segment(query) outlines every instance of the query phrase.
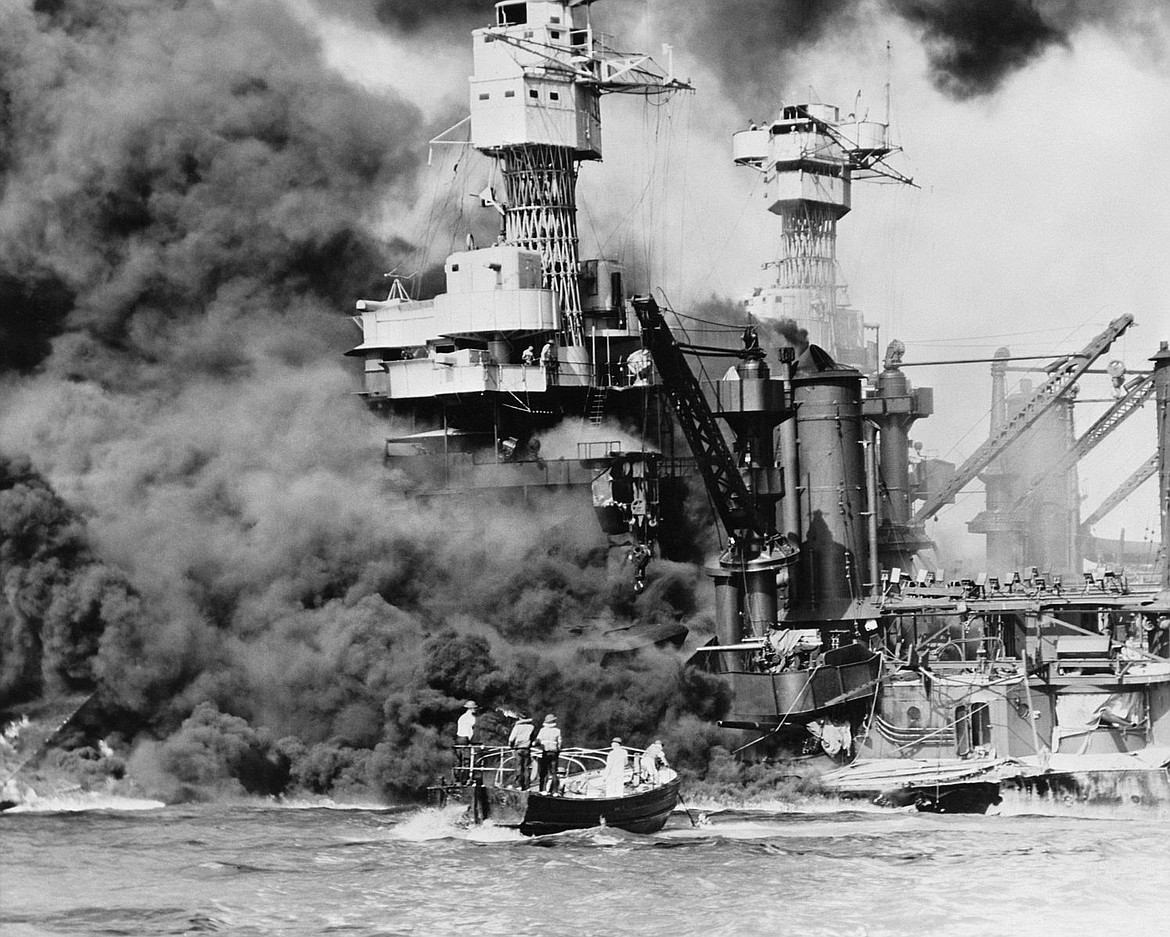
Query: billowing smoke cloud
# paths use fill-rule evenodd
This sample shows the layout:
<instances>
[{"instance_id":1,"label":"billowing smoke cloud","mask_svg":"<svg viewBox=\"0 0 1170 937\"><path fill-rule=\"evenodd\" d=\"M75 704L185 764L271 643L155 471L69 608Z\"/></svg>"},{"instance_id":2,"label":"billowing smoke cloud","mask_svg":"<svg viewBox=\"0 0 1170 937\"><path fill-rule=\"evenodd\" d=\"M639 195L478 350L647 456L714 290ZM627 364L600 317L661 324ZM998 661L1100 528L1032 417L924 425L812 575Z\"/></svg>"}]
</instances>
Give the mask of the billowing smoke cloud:
<instances>
[{"instance_id":1,"label":"billowing smoke cloud","mask_svg":"<svg viewBox=\"0 0 1170 937\"><path fill-rule=\"evenodd\" d=\"M862 29L869 32L889 10L917 29L926 48L932 81L942 93L960 100L994 93L1008 76L1032 62L1050 48L1072 46L1077 30L1087 26L1101 26L1149 56L1162 57L1166 50L1159 44L1170 21L1170 11L1158 0L1127 0L1106 4L1082 0L818 0L727 0L716 4L696 2L673 5L676 11L667 21L684 24L687 53L707 59L722 77L725 91L746 106L758 107L759 102L773 99L776 92L810 76L789 72L793 55L830 37L863 39Z\"/></svg>"},{"instance_id":2,"label":"billowing smoke cloud","mask_svg":"<svg viewBox=\"0 0 1170 937\"><path fill-rule=\"evenodd\" d=\"M685 0L652 5L658 29L691 59L701 60L721 77L725 94L750 109L811 78L792 69L796 55L828 39L862 42L880 26L881 18L892 13L916 28L926 49L933 83L943 93L958 100L993 94L1012 73L1027 66L1051 48L1072 46L1077 30L1090 25L1104 28L1148 57L1162 58L1170 11L1161 0L1116 0L1106 4L1093 0L719 0ZM474 0L449 0L439 3L412 3L407 0L370 0L355 7L390 28L404 32L432 28L462 30L491 23L491 4ZM611 4L602 12L608 29L628 34L646 6Z\"/></svg>"},{"instance_id":3,"label":"billowing smoke cloud","mask_svg":"<svg viewBox=\"0 0 1170 937\"><path fill-rule=\"evenodd\" d=\"M97 764L99 738L110 733L134 771L174 797L196 788L273 791L287 782L313 790L413 791L440 771L450 754L440 743L465 697L498 706L557 708L575 740L590 743L616 731L654 731L667 716L718 708L718 690L683 674L669 655L600 664L597 649L615 622L704 619L693 566L654 563L648 590L635 599L628 579L606 569L606 544L586 504L550 498L526 507L439 513L390 502L378 453L385 426L364 410L340 353L357 339L342 313L409 245L369 234L394 206L410 202L417 163L433 131L410 104L353 87L327 68L312 32L273 0L234 3L60 0L3 7L0 17L0 313L5 342L0 432L9 455L0 477L4 596L0 603L0 709L44 693L98 691L75 745ZM597 706L602 694L624 695L637 683L636 705Z\"/></svg>"},{"instance_id":4,"label":"billowing smoke cloud","mask_svg":"<svg viewBox=\"0 0 1170 937\"><path fill-rule=\"evenodd\" d=\"M1048 19L1031 3L1018 0L983 0L977 3L943 2L928 0L891 0L896 10L912 24L920 29L927 48L934 84L953 98L964 99L994 91L1008 74L1023 67L1053 45L1069 45L1068 32Z\"/></svg>"},{"instance_id":5,"label":"billowing smoke cloud","mask_svg":"<svg viewBox=\"0 0 1170 937\"><path fill-rule=\"evenodd\" d=\"M104 628L119 625L126 614L136 611L136 596L121 572L102 563L90 549L83 519L57 496L25 458L9 459L0 456L0 577L4 591L0 606L0 700L27 700L42 696L56 696L92 689L94 682L93 664Z\"/></svg>"},{"instance_id":6,"label":"billowing smoke cloud","mask_svg":"<svg viewBox=\"0 0 1170 937\"><path fill-rule=\"evenodd\" d=\"M371 0L375 15L380 22L409 31L416 30L436 21L451 22L479 26L486 24L490 16L491 6L478 0L431 0L421 3L410 0Z\"/></svg>"}]
</instances>

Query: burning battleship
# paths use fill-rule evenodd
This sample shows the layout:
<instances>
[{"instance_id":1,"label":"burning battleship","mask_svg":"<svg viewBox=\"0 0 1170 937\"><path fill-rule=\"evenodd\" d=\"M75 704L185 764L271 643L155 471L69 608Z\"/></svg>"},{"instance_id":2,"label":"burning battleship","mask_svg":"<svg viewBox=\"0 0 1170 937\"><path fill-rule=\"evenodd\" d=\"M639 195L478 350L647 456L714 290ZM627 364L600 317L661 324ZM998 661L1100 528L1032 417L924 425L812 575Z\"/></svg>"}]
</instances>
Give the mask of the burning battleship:
<instances>
[{"instance_id":1,"label":"burning battleship","mask_svg":"<svg viewBox=\"0 0 1170 937\"><path fill-rule=\"evenodd\" d=\"M466 123L471 131L465 144L487 157L502 189L489 185L478 195L482 205L500 215L500 232L495 244L451 254L444 263L446 291L431 299L412 300L398 283L385 299L357 302L362 342L348 353L364 360L364 397L399 432L387 439L384 457L408 497L488 496L525 499L533 489L566 488L590 491L604 529L630 548L640 590L644 566L659 539L660 505L677 503L682 492L672 430L629 306L623 264L609 258L579 257L576 187L581 164L602 159L601 98L607 94L664 96L691 88L645 55L616 53L593 27L588 3L540 1L496 3L494 24L474 32L469 118L433 142L443 144ZM541 452L541 434L557 426L570 427L569 454Z\"/></svg>"},{"instance_id":2,"label":"burning battleship","mask_svg":"<svg viewBox=\"0 0 1170 937\"><path fill-rule=\"evenodd\" d=\"M385 457L408 494L435 498L556 486L589 490L606 532L624 536L641 571L658 535L664 491L682 474L701 476L726 540L708 570L715 594L717 636L693 658L729 681L732 709L722 721L746 758L828 754L838 766L824 777L827 789L941 810L983 809L1010 791L1133 802L1170 800L1170 586L1166 571L1170 358L1163 344L1152 369L1129 380L1112 364L1117 403L1088 432L1075 438L1070 401L1082 379L1134 321L1122 315L1080 351L1052 359L1043 382L1009 397L1005 389L1006 349L994 361L991 436L959 466L921 456L908 437L912 424L933 414L932 391L909 383L901 342L891 342L879 367L875 331L845 299L836 263L836 224L851 208L852 181L875 175L910 182L890 166L889 122L865 120L819 103L784 105L777 118L733 135L733 160L762 174L782 231L775 283L758 288L744 303L744 332L736 363L718 380L700 380L687 358L718 350L681 343L651 296L630 299L620 262L578 257L575 187L579 165L602 157L599 99L606 93L664 94L690 88L646 57L617 55L593 31L587 3L509 0L495 5L495 24L475 32L469 144L495 163L504 189L485 188L479 199L502 218L497 243L452 254L445 262L446 293L415 301L397 286L385 300L358 302L365 397L401 431L387 439ZM1162 592L1135 590L1121 573L1080 574L1088 529L1076 517L1075 462L1150 398L1159 411L1158 466L1163 504ZM987 537L988 575L947 580L924 524L977 476L987 485L987 507L969 526ZM542 458L539 434L556 425L598 427L607 422L641 427L637 442L582 440L574 458ZM1028 449L1045 454L1043 472L1026 472Z\"/></svg>"}]
</instances>

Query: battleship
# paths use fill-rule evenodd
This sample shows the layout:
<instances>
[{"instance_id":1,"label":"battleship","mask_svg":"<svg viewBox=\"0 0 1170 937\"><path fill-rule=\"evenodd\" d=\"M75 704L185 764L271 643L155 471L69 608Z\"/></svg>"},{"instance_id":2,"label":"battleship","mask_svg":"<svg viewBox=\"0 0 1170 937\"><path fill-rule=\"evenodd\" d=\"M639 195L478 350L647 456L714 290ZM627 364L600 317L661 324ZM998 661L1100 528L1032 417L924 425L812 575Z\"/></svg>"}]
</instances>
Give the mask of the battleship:
<instances>
[{"instance_id":1,"label":"battleship","mask_svg":"<svg viewBox=\"0 0 1170 937\"><path fill-rule=\"evenodd\" d=\"M609 94L668 96L691 88L647 55L618 53L592 24L589 2L497 2L494 23L474 32L469 117L432 141L470 148L487 159L491 181L477 197L482 207L499 217L500 231L494 244L476 248L468 232L468 249L448 256L443 266L446 290L430 299L412 300L399 280L383 300L359 300L355 318L363 340L347 354L363 359L363 397L392 429L383 456L401 496L439 501L450 498L529 499L535 490L565 489L589 494L603 528L633 561L635 587L640 590L651 553L670 541L661 528L681 499L689 458L678 449L658 383L649 379L650 366L628 303L624 264L611 257L581 258L579 249L576 189L581 164L602 159L601 98ZM557 453L542 448L543 435L556 427L568 428L570 440Z\"/></svg>"},{"instance_id":2,"label":"battleship","mask_svg":"<svg viewBox=\"0 0 1170 937\"><path fill-rule=\"evenodd\" d=\"M780 105L776 118L733 134L733 162L761 174L781 233L775 280L745 298L734 349L682 343L645 283L634 297L619 259L579 257L575 189L580 164L602 158L600 98L607 93L668 95L691 88L647 56L619 54L592 28L590 3L509 0L495 5L495 23L475 32L466 143L489 159L503 190L489 184L477 197L502 225L495 244L451 254L444 263L446 293L415 300L397 283L385 299L357 302L364 397L391 427L382 456L403 496L440 500L485 494L526 499L541 489L566 490L591 500L603 528L632 558L638 589L689 477L702 481L724 546L706 568L715 597L716 635L680 653L728 681L732 702L721 724L742 759L819 759L827 792L940 811L983 811L1008 797L1133 805L1170 803L1170 516L1170 353L1165 342L1140 371L1109 362L1114 403L1079 437L1073 421L1073 396L1135 320L1121 315L1082 348L1051 357L1038 384L1007 391L1008 349L991 359L992 415L989 437L959 465L923 456L909 430L935 412L931 389L911 385L903 343L892 340L879 364L876 330L846 298L836 260L836 226L852 207L852 181L874 176L910 183L890 165L889 125L815 102ZM1155 473L1160 485L1162 549L1146 583L1119 564L1085 573L1085 556L1102 551L1091 525ZM1076 462L1147 403L1157 408L1158 435L1152 455L1084 522L1079 517ZM987 540L987 572L950 579L925 524L977 477L985 482L986 506L967 526ZM581 438L569 456L542 452L541 434L566 426ZM690 360L714 354L736 360L718 380L697 376Z\"/></svg>"}]
</instances>

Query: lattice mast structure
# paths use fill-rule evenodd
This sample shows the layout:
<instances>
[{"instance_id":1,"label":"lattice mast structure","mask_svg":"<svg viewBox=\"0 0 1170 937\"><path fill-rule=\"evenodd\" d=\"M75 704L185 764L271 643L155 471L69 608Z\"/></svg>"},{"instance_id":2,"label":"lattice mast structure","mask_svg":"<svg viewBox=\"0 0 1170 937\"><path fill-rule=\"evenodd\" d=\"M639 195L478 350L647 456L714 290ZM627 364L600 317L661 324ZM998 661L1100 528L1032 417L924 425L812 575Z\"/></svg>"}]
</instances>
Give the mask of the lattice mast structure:
<instances>
[{"instance_id":1,"label":"lattice mast structure","mask_svg":"<svg viewBox=\"0 0 1170 937\"><path fill-rule=\"evenodd\" d=\"M823 347L840 362L870 370L876 370L876 346L869 348L860 314L841 307L836 248L837 222L851 210L852 180L879 177L911 185L912 181L886 164L885 158L899 149L890 144L888 120L881 122L849 115L842 119L838 107L825 104L796 104L782 107L778 119L733 134L733 158L736 164L752 167L764 176L767 209L781 218L780 256L769 264L777 269L775 284L747 301L748 310L761 319L790 318L809 331L809 340Z\"/></svg>"},{"instance_id":2,"label":"lattice mast structure","mask_svg":"<svg viewBox=\"0 0 1170 937\"><path fill-rule=\"evenodd\" d=\"M600 99L604 93L663 94L691 87L657 66L648 55L616 53L593 28L588 11L594 0L506 0L495 5L495 25L475 31L470 99L472 145L497 163L503 182L503 195L488 197L503 215L503 241L541 254L545 286L558 292L562 307L562 335L565 346L581 348L585 342L579 274L576 184L580 162L602 159Z\"/></svg>"}]
</instances>

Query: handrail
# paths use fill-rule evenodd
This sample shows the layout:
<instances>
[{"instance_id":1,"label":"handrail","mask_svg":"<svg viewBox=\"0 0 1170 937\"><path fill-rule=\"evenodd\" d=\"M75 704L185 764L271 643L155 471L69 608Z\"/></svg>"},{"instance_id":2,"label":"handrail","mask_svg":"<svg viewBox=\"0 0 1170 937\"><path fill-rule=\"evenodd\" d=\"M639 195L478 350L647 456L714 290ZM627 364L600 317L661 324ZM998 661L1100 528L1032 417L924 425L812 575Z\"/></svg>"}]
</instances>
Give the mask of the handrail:
<instances>
[{"instance_id":1,"label":"handrail","mask_svg":"<svg viewBox=\"0 0 1170 937\"><path fill-rule=\"evenodd\" d=\"M517 750L504 746L472 745L455 745L455 750L467 753L469 763L460 768L469 773L496 773L499 778L508 771L516 771ZM566 777L604 769L610 749L590 749L575 747L560 750L559 763L577 767L578 771L566 771ZM630 758L638 759L645 753L645 749L622 745ZM592 766L586 762L596 762Z\"/></svg>"}]
</instances>

